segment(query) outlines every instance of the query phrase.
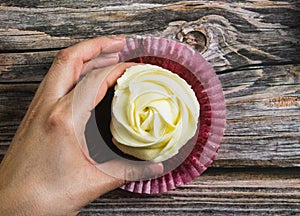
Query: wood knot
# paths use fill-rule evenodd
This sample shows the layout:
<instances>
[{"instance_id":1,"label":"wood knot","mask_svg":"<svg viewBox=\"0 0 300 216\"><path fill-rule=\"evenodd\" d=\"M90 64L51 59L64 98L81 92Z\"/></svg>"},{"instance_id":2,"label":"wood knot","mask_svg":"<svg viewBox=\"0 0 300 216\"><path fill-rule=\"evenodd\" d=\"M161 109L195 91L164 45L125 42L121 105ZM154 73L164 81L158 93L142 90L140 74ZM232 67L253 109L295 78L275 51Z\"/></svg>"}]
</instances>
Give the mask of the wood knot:
<instances>
[{"instance_id":1,"label":"wood knot","mask_svg":"<svg viewBox=\"0 0 300 216\"><path fill-rule=\"evenodd\" d=\"M200 52L204 52L207 48L207 37L205 29L201 28L184 28L176 35L177 39L181 42L183 42L189 45Z\"/></svg>"},{"instance_id":2,"label":"wood knot","mask_svg":"<svg viewBox=\"0 0 300 216\"><path fill-rule=\"evenodd\" d=\"M298 102L299 100L297 96L281 96L283 97L278 97L272 98L265 102L265 105L269 107L283 108L288 107L294 106L298 106Z\"/></svg>"}]
</instances>

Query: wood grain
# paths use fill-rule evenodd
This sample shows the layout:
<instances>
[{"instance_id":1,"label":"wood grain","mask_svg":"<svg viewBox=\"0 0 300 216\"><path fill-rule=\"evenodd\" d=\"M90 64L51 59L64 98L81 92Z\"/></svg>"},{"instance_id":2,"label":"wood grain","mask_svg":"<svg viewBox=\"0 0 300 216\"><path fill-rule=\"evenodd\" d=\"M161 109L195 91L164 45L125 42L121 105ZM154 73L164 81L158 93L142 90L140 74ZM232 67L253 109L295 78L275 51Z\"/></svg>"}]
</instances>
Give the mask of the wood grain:
<instances>
[{"instance_id":1,"label":"wood grain","mask_svg":"<svg viewBox=\"0 0 300 216\"><path fill-rule=\"evenodd\" d=\"M215 69L222 83L226 99L227 113L227 128L224 140L214 166L221 167L273 166L288 167L300 166L299 97L300 68L299 39L296 35L299 31L299 25L291 21L299 18L299 8L294 1L285 2L264 0L259 2L255 1L221 1L166 1L162 4L158 1L141 2L127 1L104 2L90 1L67 3L61 0L54 4L50 1L25 3L21 1L2 1L0 8L0 47L0 130L0 153L4 154L30 102L39 83L47 72L57 51L83 39L99 35L124 34L131 36L138 34L160 36L174 39L186 43L199 50Z\"/></svg>"},{"instance_id":2,"label":"wood grain","mask_svg":"<svg viewBox=\"0 0 300 216\"><path fill-rule=\"evenodd\" d=\"M168 193L157 195L143 195L133 194L120 190L116 190L105 195L82 209L80 215L241 215L300 215L300 209L300 97L300 24L300 6L297 0L278 1L264 0L181 1L175 0L133 0L99 1L93 0L75 1L0 0L0 162L3 157L20 122L23 117L40 82L46 74L57 51L84 39L96 36L125 34L130 37L138 35L149 35L169 38L188 44L199 51L215 69L222 84L225 96L227 112L227 129L217 158L212 167L191 183Z\"/></svg>"},{"instance_id":3,"label":"wood grain","mask_svg":"<svg viewBox=\"0 0 300 216\"><path fill-rule=\"evenodd\" d=\"M300 213L300 180L299 169L277 169L273 170L265 169L256 170L248 169L209 169L200 177L191 183L168 193L157 195L142 195L130 193L120 190L113 191L98 199L81 210L80 216L89 215L193 215L296 215Z\"/></svg>"},{"instance_id":4,"label":"wood grain","mask_svg":"<svg viewBox=\"0 0 300 216\"><path fill-rule=\"evenodd\" d=\"M121 1L100 3L95 1L85 1L81 3L67 4L63 1L54 4L50 1L43 1L43 3L27 4L17 1L3 1L0 7L0 29L10 30L0 36L0 50L28 50L46 48L59 48L69 45L75 39L89 38L98 35L122 34L131 35L141 34L146 35L152 35L176 38L179 32L193 26L200 26L207 30L209 44L215 53L221 52L229 65L236 65L247 64L249 59L253 61L280 60L299 60L297 53L299 49L299 40L295 37L299 32L299 24L292 20L299 20L299 9L294 1L289 2L264 0L259 2L255 1L238 1L227 4L223 1L164 1L164 5L159 1L151 1L147 4L137 3L133 1Z\"/></svg>"}]
</instances>

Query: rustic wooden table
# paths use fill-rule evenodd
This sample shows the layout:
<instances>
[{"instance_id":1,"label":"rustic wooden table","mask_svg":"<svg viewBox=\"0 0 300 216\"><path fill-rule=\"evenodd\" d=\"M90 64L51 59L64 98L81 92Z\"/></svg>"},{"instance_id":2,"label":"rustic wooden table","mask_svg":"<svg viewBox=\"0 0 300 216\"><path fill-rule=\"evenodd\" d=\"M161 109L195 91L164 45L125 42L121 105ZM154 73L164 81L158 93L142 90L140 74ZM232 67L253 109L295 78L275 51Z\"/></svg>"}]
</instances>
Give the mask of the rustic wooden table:
<instances>
[{"instance_id":1,"label":"rustic wooden table","mask_svg":"<svg viewBox=\"0 0 300 216\"><path fill-rule=\"evenodd\" d=\"M79 1L72 0L66 1L62 0L56 1L45 0L41 1L0 0L0 161L4 154L40 82L46 73L57 51L78 41L100 35L154 35L179 40L192 46L201 52L214 68L222 84L226 99L227 115L227 129L217 158L211 167L201 176L191 183L168 193L157 195L140 195L117 190L109 193L82 209L80 215L225 215L300 215L300 103L299 99L300 93L300 6L298 0L280 1L258 0L239 1L228 0L216 1L132 0L102 1L91 0Z\"/></svg>"}]
</instances>

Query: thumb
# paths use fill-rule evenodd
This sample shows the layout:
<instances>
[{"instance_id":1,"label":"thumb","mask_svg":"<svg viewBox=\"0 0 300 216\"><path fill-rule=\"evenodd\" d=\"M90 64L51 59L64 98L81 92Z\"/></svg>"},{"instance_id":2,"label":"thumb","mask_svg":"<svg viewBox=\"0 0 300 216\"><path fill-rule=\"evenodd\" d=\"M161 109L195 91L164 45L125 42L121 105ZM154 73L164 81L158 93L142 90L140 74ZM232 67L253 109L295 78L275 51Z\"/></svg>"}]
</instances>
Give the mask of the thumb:
<instances>
[{"instance_id":1,"label":"thumb","mask_svg":"<svg viewBox=\"0 0 300 216\"><path fill-rule=\"evenodd\" d=\"M91 193L95 199L100 196L108 192L120 187L125 184L131 181L146 179L153 178L163 174L163 167L162 163L155 163L149 164L149 162L144 162L144 161L140 164L119 159L109 161L101 164L95 165L95 169L97 169L97 175L95 175L92 184L92 189ZM148 165L145 164L148 163Z\"/></svg>"},{"instance_id":2,"label":"thumb","mask_svg":"<svg viewBox=\"0 0 300 216\"><path fill-rule=\"evenodd\" d=\"M152 177L158 176L163 174L163 167L162 163L150 164L146 165L145 162L142 166L141 164L137 165L133 163L124 160L118 159L119 160L114 160L100 164L95 166L96 175L92 175L93 177L87 193L89 196L88 200L90 201L108 192L120 187L125 184L129 181L132 181L144 178L144 179L148 179Z\"/></svg>"},{"instance_id":3,"label":"thumb","mask_svg":"<svg viewBox=\"0 0 300 216\"><path fill-rule=\"evenodd\" d=\"M131 161L124 159L117 159L115 160L110 161L100 164L96 165L96 166L99 170L117 181L120 180L124 184L129 181L143 180L157 177L163 174L164 168L162 163L154 163L146 161Z\"/></svg>"}]
</instances>

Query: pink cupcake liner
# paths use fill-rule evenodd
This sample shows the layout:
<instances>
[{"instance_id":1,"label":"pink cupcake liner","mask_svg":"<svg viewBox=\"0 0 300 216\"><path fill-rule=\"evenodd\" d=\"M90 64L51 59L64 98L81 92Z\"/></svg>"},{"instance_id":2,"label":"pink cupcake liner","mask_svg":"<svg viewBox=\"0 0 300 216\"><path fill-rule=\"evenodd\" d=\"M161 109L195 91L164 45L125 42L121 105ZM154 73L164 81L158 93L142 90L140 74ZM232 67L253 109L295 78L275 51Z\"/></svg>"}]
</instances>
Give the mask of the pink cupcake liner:
<instances>
[{"instance_id":1,"label":"pink cupcake liner","mask_svg":"<svg viewBox=\"0 0 300 216\"><path fill-rule=\"evenodd\" d=\"M140 63L147 63L157 65L176 73L188 82L192 87L196 94L200 107L200 122L199 131L195 145L183 163L175 169L158 178L148 180L131 182L121 187L123 189L131 192L138 193L154 194L166 192L188 183L203 173L211 164L216 156L225 131L226 121L226 113L225 102L221 84L213 69L207 61L196 51L184 44L171 40L163 38L146 37L127 38L127 44L123 50L119 53L120 62L127 61L132 61Z\"/></svg>"}]
</instances>

